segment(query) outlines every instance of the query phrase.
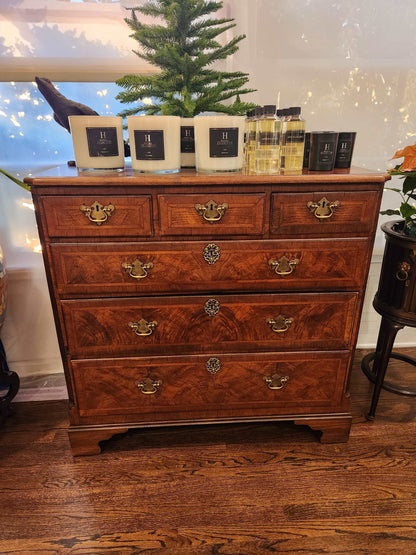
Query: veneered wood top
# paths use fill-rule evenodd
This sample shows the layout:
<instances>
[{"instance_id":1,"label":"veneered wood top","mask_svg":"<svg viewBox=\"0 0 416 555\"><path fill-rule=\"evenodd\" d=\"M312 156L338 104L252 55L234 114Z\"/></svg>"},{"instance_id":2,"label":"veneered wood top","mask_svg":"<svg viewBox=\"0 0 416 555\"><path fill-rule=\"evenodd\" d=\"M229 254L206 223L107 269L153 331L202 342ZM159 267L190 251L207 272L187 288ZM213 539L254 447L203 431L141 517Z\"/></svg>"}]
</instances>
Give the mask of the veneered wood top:
<instances>
[{"instance_id":1,"label":"veneered wood top","mask_svg":"<svg viewBox=\"0 0 416 555\"><path fill-rule=\"evenodd\" d=\"M304 170L302 174L290 176L282 175L268 175L248 174L243 171L238 172L199 173L194 170L187 169L173 174L157 174L133 172L131 167L122 172L102 171L86 171L80 172L75 168L63 165L52 168L35 176L25 178L24 181L31 186L41 185L46 186L66 185L79 186L98 186L119 184L125 186L145 186L204 185L221 184L225 185L258 184L275 184L341 183L383 183L391 178L389 174L355 167L348 170L335 170L331 172L315 172Z\"/></svg>"}]
</instances>

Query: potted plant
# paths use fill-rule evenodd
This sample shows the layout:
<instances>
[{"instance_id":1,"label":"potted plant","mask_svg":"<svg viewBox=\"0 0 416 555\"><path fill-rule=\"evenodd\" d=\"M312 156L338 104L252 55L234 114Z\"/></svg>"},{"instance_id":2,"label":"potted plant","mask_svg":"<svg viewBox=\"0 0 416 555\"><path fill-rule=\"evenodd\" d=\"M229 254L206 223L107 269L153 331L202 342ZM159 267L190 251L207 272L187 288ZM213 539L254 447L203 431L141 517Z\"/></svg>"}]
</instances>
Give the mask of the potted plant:
<instances>
[{"instance_id":1,"label":"potted plant","mask_svg":"<svg viewBox=\"0 0 416 555\"><path fill-rule=\"evenodd\" d=\"M199 114L209 112L243 117L255 104L242 102L240 96L256 90L245 87L249 75L240 71L232 72L219 71L211 67L216 61L223 60L238 50L238 43L246 37L240 34L224 44L217 42L217 36L234 27L233 19L227 18L215 19L210 15L222 7L222 1L192 0L152 0L139 7L131 8L131 17L125 20L133 32L132 37L140 44L140 50L135 53L141 58L160 69L160 73L153 75L127 75L115 82L124 89L115 97L125 104L143 102L120 113L122 117L130 117L142 113L149 115L181 116L181 140L182 166L193 165L192 154L193 118ZM137 13L159 19L162 24L147 24L140 22ZM228 125L232 125L235 134L235 122L229 120ZM240 127L238 137L242 140Z\"/></svg>"},{"instance_id":2,"label":"potted plant","mask_svg":"<svg viewBox=\"0 0 416 555\"><path fill-rule=\"evenodd\" d=\"M20 381L17 373L10 371L7 364L6 354L0 338L0 419L10 414L10 404L12 400L16 395L18 391ZM4 322L6 305L6 286L7 278L5 262L0 244L0 330ZM0 168L0 173L10 179L18 185L29 191L30 189L26 184Z\"/></svg>"},{"instance_id":3,"label":"potted plant","mask_svg":"<svg viewBox=\"0 0 416 555\"><path fill-rule=\"evenodd\" d=\"M400 206L381 211L382 215L401 216L401 219L388 222L382 225L382 229L385 235L386 243L378 290L375 297L374 306L380 310L385 311L393 317L399 320L405 325L409 323L415 325L416 321L416 143L396 152L392 159L404 158L403 162L388 171L391 176L398 176L402 181L402 188L389 187L388 189L398 193L401 199Z\"/></svg>"}]
</instances>

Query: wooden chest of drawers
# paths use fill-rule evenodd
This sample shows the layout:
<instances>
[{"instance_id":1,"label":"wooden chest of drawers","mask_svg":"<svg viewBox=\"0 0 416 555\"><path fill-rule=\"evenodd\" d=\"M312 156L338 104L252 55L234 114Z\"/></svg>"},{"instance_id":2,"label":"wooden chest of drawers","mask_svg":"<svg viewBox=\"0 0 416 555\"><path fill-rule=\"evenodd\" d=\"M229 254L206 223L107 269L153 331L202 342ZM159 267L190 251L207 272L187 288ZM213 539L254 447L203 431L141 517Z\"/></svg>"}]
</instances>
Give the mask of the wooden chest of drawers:
<instances>
[{"instance_id":1,"label":"wooden chest of drawers","mask_svg":"<svg viewBox=\"0 0 416 555\"><path fill-rule=\"evenodd\" d=\"M47 174L26 180L31 186L70 399L70 439L74 455L100 453L99 442L130 428L200 423L292 420L322 432L321 442L347 441L351 422L348 394L349 371L355 346L383 186L388 176L364 171L275 177L238 174L204 175L189 171L167 176L134 175L130 172L110 174L78 174L68 169L64 175Z\"/></svg>"}]
</instances>

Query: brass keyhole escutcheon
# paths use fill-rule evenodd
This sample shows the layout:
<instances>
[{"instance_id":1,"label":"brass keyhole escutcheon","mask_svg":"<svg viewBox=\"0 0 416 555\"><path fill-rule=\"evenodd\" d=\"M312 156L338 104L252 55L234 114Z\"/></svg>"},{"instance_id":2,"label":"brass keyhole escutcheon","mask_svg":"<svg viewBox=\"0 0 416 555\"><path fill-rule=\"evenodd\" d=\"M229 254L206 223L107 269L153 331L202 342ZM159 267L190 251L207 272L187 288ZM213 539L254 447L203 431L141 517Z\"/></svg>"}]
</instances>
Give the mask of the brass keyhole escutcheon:
<instances>
[{"instance_id":1,"label":"brass keyhole escutcheon","mask_svg":"<svg viewBox=\"0 0 416 555\"><path fill-rule=\"evenodd\" d=\"M207 360L206 364L206 368L208 372L214 375L215 374L221 369L222 365L221 360L215 357L211 357Z\"/></svg>"},{"instance_id":2,"label":"brass keyhole escutcheon","mask_svg":"<svg viewBox=\"0 0 416 555\"><path fill-rule=\"evenodd\" d=\"M143 263L138 258L131 263L122 263L122 268L125 269L126 273L133 278L138 280L143 279L148 276L148 270L151 270L154 266L152 262L147 263Z\"/></svg>"},{"instance_id":3,"label":"brass keyhole escutcheon","mask_svg":"<svg viewBox=\"0 0 416 555\"><path fill-rule=\"evenodd\" d=\"M95 201L89 206L82 204L80 207L81 212L93 223L97 225L101 225L106 222L113 213L115 209L114 205L110 204L104 206L97 201Z\"/></svg>"},{"instance_id":4,"label":"brass keyhole escutcheon","mask_svg":"<svg viewBox=\"0 0 416 555\"><path fill-rule=\"evenodd\" d=\"M287 318L281 315L280 315L275 318L266 320L266 323L269 325L273 332L278 333L283 333L287 331L295 319L291 317Z\"/></svg>"},{"instance_id":5,"label":"brass keyhole escutcheon","mask_svg":"<svg viewBox=\"0 0 416 555\"><path fill-rule=\"evenodd\" d=\"M284 255L278 260L269 259L268 264L272 270L274 270L277 275L285 276L291 274L299 263L299 259L295 258L290 259Z\"/></svg>"},{"instance_id":6,"label":"brass keyhole escutcheon","mask_svg":"<svg viewBox=\"0 0 416 555\"><path fill-rule=\"evenodd\" d=\"M155 394L158 390L162 383L162 381L160 380L154 380L150 378L146 378L143 382L136 382L137 387L140 389L141 393L149 395L150 394Z\"/></svg>"},{"instance_id":7,"label":"brass keyhole escutcheon","mask_svg":"<svg viewBox=\"0 0 416 555\"><path fill-rule=\"evenodd\" d=\"M213 265L219 260L221 253L220 247L214 243L209 243L209 244L205 246L202 253L204 260L208 263L206 264Z\"/></svg>"},{"instance_id":8,"label":"brass keyhole escutcheon","mask_svg":"<svg viewBox=\"0 0 416 555\"><path fill-rule=\"evenodd\" d=\"M221 220L226 211L229 207L227 203L217 204L214 200L210 200L204 205L199 204L195 204L195 209L197 213L210 223L214 223Z\"/></svg>"},{"instance_id":9,"label":"brass keyhole escutcheon","mask_svg":"<svg viewBox=\"0 0 416 555\"><path fill-rule=\"evenodd\" d=\"M147 336L151 335L159 323L156 321L149 321L149 322L144 319L141 319L137 322L129 322L128 326L139 336Z\"/></svg>"},{"instance_id":10,"label":"brass keyhole escutcheon","mask_svg":"<svg viewBox=\"0 0 416 555\"><path fill-rule=\"evenodd\" d=\"M213 298L211 298L206 301L204 305L204 309L207 315L211 317L213 317L218 314L219 310L220 310L221 306L219 301Z\"/></svg>"},{"instance_id":11,"label":"brass keyhole escutcheon","mask_svg":"<svg viewBox=\"0 0 416 555\"><path fill-rule=\"evenodd\" d=\"M320 201L316 202L310 201L306 204L309 211L313 213L316 218L321 221L332 217L334 213L341 205L340 201L336 200L331 202L324 196Z\"/></svg>"},{"instance_id":12,"label":"brass keyhole escutcheon","mask_svg":"<svg viewBox=\"0 0 416 555\"><path fill-rule=\"evenodd\" d=\"M272 376L268 376L264 377L264 380L270 389L274 390L278 390L283 388L285 384L289 381L289 376L281 376L277 373Z\"/></svg>"}]
</instances>

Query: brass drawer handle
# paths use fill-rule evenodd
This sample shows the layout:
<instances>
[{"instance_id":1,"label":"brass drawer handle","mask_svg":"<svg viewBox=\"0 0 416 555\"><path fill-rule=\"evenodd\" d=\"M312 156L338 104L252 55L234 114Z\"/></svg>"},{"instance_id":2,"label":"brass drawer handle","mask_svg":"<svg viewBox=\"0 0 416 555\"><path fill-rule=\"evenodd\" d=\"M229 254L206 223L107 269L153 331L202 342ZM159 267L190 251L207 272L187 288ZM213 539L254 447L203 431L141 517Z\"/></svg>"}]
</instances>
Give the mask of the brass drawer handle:
<instances>
[{"instance_id":1,"label":"brass drawer handle","mask_svg":"<svg viewBox=\"0 0 416 555\"><path fill-rule=\"evenodd\" d=\"M129 322L128 326L139 336L147 336L151 335L156 327L157 327L158 323L157 321L152 321L148 322L141 318L138 322Z\"/></svg>"},{"instance_id":2,"label":"brass drawer handle","mask_svg":"<svg viewBox=\"0 0 416 555\"><path fill-rule=\"evenodd\" d=\"M82 204L80 207L81 212L93 223L97 225L101 225L107 221L109 216L111 216L115 209L114 205L110 204L106 206L104 206L97 201L95 201L89 206Z\"/></svg>"},{"instance_id":3,"label":"brass drawer handle","mask_svg":"<svg viewBox=\"0 0 416 555\"><path fill-rule=\"evenodd\" d=\"M203 216L204 219L210 223L213 223L221 220L222 217L225 213L229 206L225 203L218 205L214 200L210 200L204 205L199 204L195 204L195 209L199 215Z\"/></svg>"},{"instance_id":4,"label":"brass drawer handle","mask_svg":"<svg viewBox=\"0 0 416 555\"><path fill-rule=\"evenodd\" d=\"M290 317L288 318L285 317L281 315L280 315L274 319L270 319L266 320L267 324L269 325L273 332L278 333L282 333L287 331L293 322L294 319Z\"/></svg>"},{"instance_id":5,"label":"brass drawer handle","mask_svg":"<svg viewBox=\"0 0 416 555\"><path fill-rule=\"evenodd\" d=\"M338 209L341 205L340 201L336 200L336 201L331 202L324 196L318 203L311 201L307 202L307 207L314 215L318 220L323 220L332 217L336 209Z\"/></svg>"},{"instance_id":6,"label":"brass drawer handle","mask_svg":"<svg viewBox=\"0 0 416 555\"><path fill-rule=\"evenodd\" d=\"M283 388L285 384L289 381L289 376L281 376L276 373L272 377L268 376L264 377L264 380L270 389L274 390L278 390Z\"/></svg>"},{"instance_id":7,"label":"brass drawer handle","mask_svg":"<svg viewBox=\"0 0 416 555\"><path fill-rule=\"evenodd\" d=\"M162 381L160 380L155 380L155 381L150 378L146 378L143 382L137 382L136 384L139 389L140 389L141 393L149 395L150 394L155 394L158 390L162 383Z\"/></svg>"},{"instance_id":8,"label":"brass drawer handle","mask_svg":"<svg viewBox=\"0 0 416 555\"><path fill-rule=\"evenodd\" d=\"M152 262L147 263L143 263L138 258L131 263L122 263L122 268L126 270L126 273L133 278L139 280L144 278L148 276L148 270L151 270L154 266Z\"/></svg>"},{"instance_id":9,"label":"brass drawer handle","mask_svg":"<svg viewBox=\"0 0 416 555\"><path fill-rule=\"evenodd\" d=\"M272 270L274 270L277 275L285 276L291 274L299 263L299 259L295 258L291 260L284 255L278 260L269 259L268 264Z\"/></svg>"},{"instance_id":10,"label":"brass drawer handle","mask_svg":"<svg viewBox=\"0 0 416 555\"><path fill-rule=\"evenodd\" d=\"M396 273L396 279L400 281L407 281L409 277L409 273L411 269L411 265L407 262L402 262L398 265L398 269Z\"/></svg>"}]
</instances>

